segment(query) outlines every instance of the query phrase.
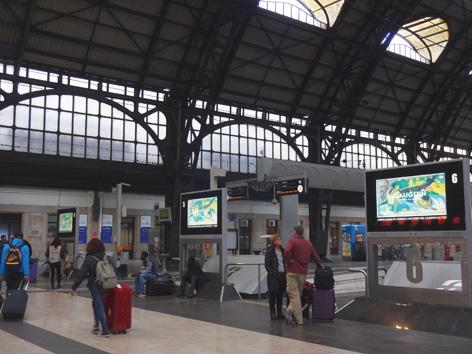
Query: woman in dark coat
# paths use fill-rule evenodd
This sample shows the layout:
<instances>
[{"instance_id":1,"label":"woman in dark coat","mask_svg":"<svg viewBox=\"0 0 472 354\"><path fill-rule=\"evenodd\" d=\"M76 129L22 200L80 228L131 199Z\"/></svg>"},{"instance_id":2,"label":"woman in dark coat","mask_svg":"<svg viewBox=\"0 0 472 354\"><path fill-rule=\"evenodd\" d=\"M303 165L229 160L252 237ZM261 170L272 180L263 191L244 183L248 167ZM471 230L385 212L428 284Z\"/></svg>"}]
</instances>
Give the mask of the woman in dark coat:
<instances>
[{"instance_id":1,"label":"woman in dark coat","mask_svg":"<svg viewBox=\"0 0 472 354\"><path fill-rule=\"evenodd\" d=\"M277 235L273 235L270 240L271 242L270 246L267 248L265 256L265 267L267 271L267 277L269 296L269 303L271 319L273 320L285 318L282 311L282 305L283 295L286 289L285 258L281 238Z\"/></svg>"}]
</instances>

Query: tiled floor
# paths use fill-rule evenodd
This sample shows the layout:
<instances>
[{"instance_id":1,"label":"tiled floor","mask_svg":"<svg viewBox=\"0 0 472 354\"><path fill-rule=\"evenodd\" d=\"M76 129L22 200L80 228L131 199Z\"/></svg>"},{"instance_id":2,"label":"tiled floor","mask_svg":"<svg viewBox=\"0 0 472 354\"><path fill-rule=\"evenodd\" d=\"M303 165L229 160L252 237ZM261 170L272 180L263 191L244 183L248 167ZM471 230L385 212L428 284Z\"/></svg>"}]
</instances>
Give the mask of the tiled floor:
<instances>
[{"instance_id":1,"label":"tiled floor","mask_svg":"<svg viewBox=\"0 0 472 354\"><path fill-rule=\"evenodd\" d=\"M90 334L92 315L90 299L84 296L72 297L63 292L31 291L25 322L0 322L0 353L46 353L50 352L70 354L81 353L93 354L106 353L217 353L222 354L231 353L351 353L355 352L372 353L456 353L470 353L472 340L459 337L450 337L415 331L399 331L391 328L350 321L338 320L332 323L314 323L310 321L303 327L292 327L280 321L269 321L266 306L233 302L221 303L195 299L189 301L170 297L155 297L135 300L133 310L133 325L128 334L112 336L108 339L102 339Z\"/></svg>"},{"instance_id":2,"label":"tiled floor","mask_svg":"<svg viewBox=\"0 0 472 354\"><path fill-rule=\"evenodd\" d=\"M46 354L53 353L49 351L30 343L25 340L23 340L16 336L8 333L4 331L0 330L0 353L18 353L41 354Z\"/></svg>"},{"instance_id":3,"label":"tiled floor","mask_svg":"<svg viewBox=\"0 0 472 354\"><path fill-rule=\"evenodd\" d=\"M102 339L90 334L92 319L90 300L84 297L71 297L67 294L56 292L31 292L29 301L27 316L24 322L54 333L64 337L110 353L141 353L145 352L160 353L236 353L268 353L281 352L304 353L312 352L321 353L350 353L348 351L291 339L186 318L137 308L133 308L133 328L127 335L117 335L107 339ZM47 342L43 345L47 348Z\"/></svg>"}]
</instances>

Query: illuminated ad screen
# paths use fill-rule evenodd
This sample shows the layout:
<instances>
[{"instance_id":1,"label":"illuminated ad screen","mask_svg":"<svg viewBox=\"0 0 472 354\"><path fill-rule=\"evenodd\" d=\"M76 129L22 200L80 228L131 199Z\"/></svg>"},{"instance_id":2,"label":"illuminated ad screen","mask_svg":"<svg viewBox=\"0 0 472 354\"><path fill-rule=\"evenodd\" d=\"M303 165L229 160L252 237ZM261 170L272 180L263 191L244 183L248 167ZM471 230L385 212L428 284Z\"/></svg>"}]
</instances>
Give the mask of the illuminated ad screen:
<instances>
[{"instance_id":1,"label":"illuminated ad screen","mask_svg":"<svg viewBox=\"0 0 472 354\"><path fill-rule=\"evenodd\" d=\"M64 212L59 214L58 219L58 233L73 233L74 229L74 224L75 212Z\"/></svg>"},{"instance_id":2,"label":"illuminated ad screen","mask_svg":"<svg viewBox=\"0 0 472 354\"><path fill-rule=\"evenodd\" d=\"M204 198L192 199L188 200L187 215L187 224L189 228L212 228L218 226L218 197L208 197Z\"/></svg>"},{"instance_id":3,"label":"illuminated ad screen","mask_svg":"<svg viewBox=\"0 0 472 354\"><path fill-rule=\"evenodd\" d=\"M200 234L221 234L222 224L222 208L221 191L215 191L200 192L193 194L183 194L181 202L181 234L185 235Z\"/></svg>"},{"instance_id":4,"label":"illuminated ad screen","mask_svg":"<svg viewBox=\"0 0 472 354\"><path fill-rule=\"evenodd\" d=\"M397 169L366 172L366 183L367 219L369 231L398 231L417 230L421 231L460 230L465 230L464 187L462 164L461 160L433 165L415 166Z\"/></svg>"}]
</instances>

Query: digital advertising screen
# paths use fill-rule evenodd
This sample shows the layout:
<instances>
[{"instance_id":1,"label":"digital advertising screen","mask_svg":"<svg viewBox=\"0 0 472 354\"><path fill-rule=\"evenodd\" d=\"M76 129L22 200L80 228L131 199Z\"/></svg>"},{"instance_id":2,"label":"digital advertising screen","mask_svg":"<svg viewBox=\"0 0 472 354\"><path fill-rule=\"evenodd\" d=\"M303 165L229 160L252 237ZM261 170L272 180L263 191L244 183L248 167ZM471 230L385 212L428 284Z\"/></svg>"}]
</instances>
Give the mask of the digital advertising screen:
<instances>
[{"instance_id":1,"label":"digital advertising screen","mask_svg":"<svg viewBox=\"0 0 472 354\"><path fill-rule=\"evenodd\" d=\"M207 234L221 234L222 230L222 195L221 190L210 191L182 194L181 199L181 235Z\"/></svg>"},{"instance_id":2,"label":"digital advertising screen","mask_svg":"<svg viewBox=\"0 0 472 354\"><path fill-rule=\"evenodd\" d=\"M366 172L366 198L367 224L369 232L378 231L432 231L465 230L464 177L462 160L433 164L415 165L399 168Z\"/></svg>"},{"instance_id":3,"label":"digital advertising screen","mask_svg":"<svg viewBox=\"0 0 472 354\"><path fill-rule=\"evenodd\" d=\"M392 218L408 219L422 217L447 217L446 178L444 173L438 173L426 175L381 179L376 181L376 192L377 220Z\"/></svg>"},{"instance_id":4,"label":"digital advertising screen","mask_svg":"<svg viewBox=\"0 0 472 354\"><path fill-rule=\"evenodd\" d=\"M218 226L218 197L211 197L192 199L188 200L187 215L187 224L189 228L213 228Z\"/></svg>"},{"instance_id":5,"label":"digital advertising screen","mask_svg":"<svg viewBox=\"0 0 472 354\"><path fill-rule=\"evenodd\" d=\"M66 210L62 211L58 211L58 215L57 228L59 234L73 234L75 231L75 216L76 214L75 210Z\"/></svg>"}]
</instances>

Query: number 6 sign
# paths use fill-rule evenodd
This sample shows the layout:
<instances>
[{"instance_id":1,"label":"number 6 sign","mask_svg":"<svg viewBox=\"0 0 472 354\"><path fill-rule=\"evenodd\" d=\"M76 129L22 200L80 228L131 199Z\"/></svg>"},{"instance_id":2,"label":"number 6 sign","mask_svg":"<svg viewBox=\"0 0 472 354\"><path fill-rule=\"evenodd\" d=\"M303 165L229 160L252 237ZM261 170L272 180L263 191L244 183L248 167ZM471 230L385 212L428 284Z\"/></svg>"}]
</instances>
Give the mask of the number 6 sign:
<instances>
[{"instance_id":1,"label":"number 6 sign","mask_svg":"<svg viewBox=\"0 0 472 354\"><path fill-rule=\"evenodd\" d=\"M411 282L416 284L421 282L423 279L423 271L422 264L415 259L418 254L418 250L416 246L412 245L405 250L406 260L406 273L407 279Z\"/></svg>"}]
</instances>

